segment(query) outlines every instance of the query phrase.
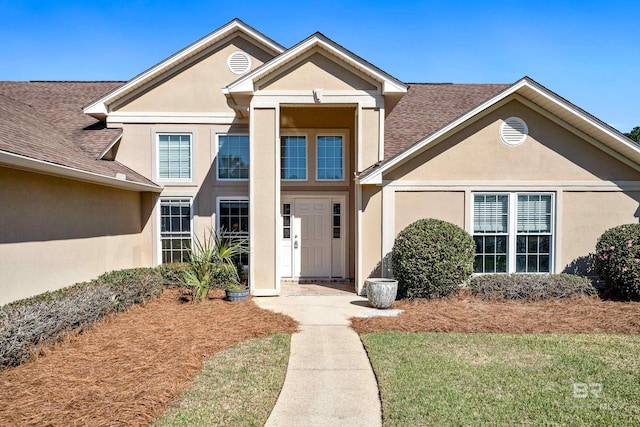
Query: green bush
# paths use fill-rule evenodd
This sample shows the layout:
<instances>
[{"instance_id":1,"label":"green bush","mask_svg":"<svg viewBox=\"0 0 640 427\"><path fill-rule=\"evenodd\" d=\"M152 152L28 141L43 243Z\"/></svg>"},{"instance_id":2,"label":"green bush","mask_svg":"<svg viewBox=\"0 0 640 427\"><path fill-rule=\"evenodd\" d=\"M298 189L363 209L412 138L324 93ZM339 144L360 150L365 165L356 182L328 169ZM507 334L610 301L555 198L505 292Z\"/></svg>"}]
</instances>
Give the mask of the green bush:
<instances>
[{"instance_id":1,"label":"green bush","mask_svg":"<svg viewBox=\"0 0 640 427\"><path fill-rule=\"evenodd\" d=\"M392 252L392 261L393 275L398 281L398 297L403 298L425 298L445 296L457 290L463 282L469 278L472 273L475 247L473 239L461 228L453 224L435 219L421 219L408 226L399 233L395 240Z\"/></svg>"},{"instance_id":2,"label":"green bush","mask_svg":"<svg viewBox=\"0 0 640 427\"><path fill-rule=\"evenodd\" d=\"M188 263L170 263L166 264L163 264L158 267L160 273L163 279L164 286L167 288L179 288L185 286L184 275L189 267Z\"/></svg>"},{"instance_id":3,"label":"green bush","mask_svg":"<svg viewBox=\"0 0 640 427\"><path fill-rule=\"evenodd\" d=\"M578 295L595 295L597 292L588 278L567 274L484 274L472 277L469 281L468 286L472 294L488 301L498 301L517 300L532 301L565 298Z\"/></svg>"},{"instance_id":4,"label":"green bush","mask_svg":"<svg viewBox=\"0 0 640 427\"><path fill-rule=\"evenodd\" d=\"M595 262L595 270L604 281L607 289L625 298L640 299L640 224L626 224L609 229L600 236L596 245Z\"/></svg>"},{"instance_id":5,"label":"green bush","mask_svg":"<svg viewBox=\"0 0 640 427\"><path fill-rule=\"evenodd\" d=\"M135 304L143 303L157 297L163 289L163 279L158 269L141 268L137 269L115 271L101 275L93 281L80 283L52 292L48 292L34 297L21 300L0 307L0 369L16 366L30 359L32 352L42 345L58 341L68 331L81 332L90 328L94 323L110 313L124 310Z\"/></svg>"}]
</instances>

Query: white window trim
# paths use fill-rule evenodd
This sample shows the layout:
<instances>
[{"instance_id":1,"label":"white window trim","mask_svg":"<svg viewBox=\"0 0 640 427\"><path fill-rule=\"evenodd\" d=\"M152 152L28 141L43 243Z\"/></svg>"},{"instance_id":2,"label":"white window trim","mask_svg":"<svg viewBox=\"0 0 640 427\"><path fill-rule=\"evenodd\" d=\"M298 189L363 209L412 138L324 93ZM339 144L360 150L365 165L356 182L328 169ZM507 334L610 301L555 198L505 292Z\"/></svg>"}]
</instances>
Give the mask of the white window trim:
<instances>
[{"instance_id":1,"label":"white window trim","mask_svg":"<svg viewBox=\"0 0 640 427\"><path fill-rule=\"evenodd\" d=\"M279 148L279 154L281 152L281 148L282 144L281 140L285 137L293 137L300 136L305 138L305 150L306 154L305 159L305 165L306 179L288 179L282 178L282 173L283 172L279 171L281 181L288 182L309 182L309 138L307 134L301 133L287 133L280 135ZM280 156L281 166L282 168L282 158L281 153Z\"/></svg>"},{"instance_id":2,"label":"white window trim","mask_svg":"<svg viewBox=\"0 0 640 427\"><path fill-rule=\"evenodd\" d=\"M192 183L194 174L194 158L193 154L194 150L194 132L155 132L155 167L156 173L155 173L157 181L163 183ZM190 172L190 178L160 178L160 171L159 161L160 153L160 137L165 135L189 135L190 139L189 155L190 166L189 164Z\"/></svg>"},{"instance_id":3,"label":"white window trim","mask_svg":"<svg viewBox=\"0 0 640 427\"><path fill-rule=\"evenodd\" d=\"M215 215L215 228L217 233L221 232L220 231L220 201L246 201L250 207L251 204L249 196L216 196ZM251 229L251 224L249 221L249 230L246 237L248 245L246 246L249 251L251 247L250 245ZM247 258L249 261L249 253L247 253ZM248 265L244 265L245 269ZM249 219L250 217L250 210L249 212Z\"/></svg>"},{"instance_id":4,"label":"white window trim","mask_svg":"<svg viewBox=\"0 0 640 427\"><path fill-rule=\"evenodd\" d=\"M345 134L340 132L324 132L316 134L315 139L315 177L316 181L321 182L345 182L347 173L346 164L346 143L347 139ZM318 141L320 137L327 137L329 136L340 136L342 139L342 179L322 179L318 178L318 170L319 172L318 163L319 159L318 152Z\"/></svg>"},{"instance_id":5,"label":"white window trim","mask_svg":"<svg viewBox=\"0 0 640 427\"><path fill-rule=\"evenodd\" d=\"M520 274L554 274L556 270L556 242L557 238L556 221L556 193L548 191L472 191L470 203L470 235L475 237L474 222L475 215L474 204L474 197L477 195L508 195L508 212L507 237L507 273L473 273L474 275L489 274L512 274L516 273L516 259L517 229L517 199L518 195L551 195L551 234L549 268L550 272L526 273L517 273ZM501 233L491 233L498 235L504 235Z\"/></svg>"},{"instance_id":6,"label":"white window trim","mask_svg":"<svg viewBox=\"0 0 640 427\"><path fill-rule=\"evenodd\" d=\"M249 133L231 133L227 132L225 133L216 133L215 136L214 152L215 166L215 176L217 181L226 182L248 182L250 177L248 178L221 178L219 175L219 161L218 157L219 151L219 140L220 136L247 136L250 145L250 138ZM250 175L250 169L251 157L249 157L249 166L248 170ZM249 147L249 155L252 153Z\"/></svg>"},{"instance_id":7,"label":"white window trim","mask_svg":"<svg viewBox=\"0 0 640 427\"><path fill-rule=\"evenodd\" d=\"M163 265L162 248L162 221L161 208L162 202L172 200L189 200L190 216L190 235L191 243L193 246L194 226L194 213L193 204L194 196L188 196L176 195L174 196L163 196L158 199L158 207L157 211L156 220L158 225L157 230L157 234L156 238L157 244L157 250L156 255L158 260L157 265Z\"/></svg>"}]
</instances>

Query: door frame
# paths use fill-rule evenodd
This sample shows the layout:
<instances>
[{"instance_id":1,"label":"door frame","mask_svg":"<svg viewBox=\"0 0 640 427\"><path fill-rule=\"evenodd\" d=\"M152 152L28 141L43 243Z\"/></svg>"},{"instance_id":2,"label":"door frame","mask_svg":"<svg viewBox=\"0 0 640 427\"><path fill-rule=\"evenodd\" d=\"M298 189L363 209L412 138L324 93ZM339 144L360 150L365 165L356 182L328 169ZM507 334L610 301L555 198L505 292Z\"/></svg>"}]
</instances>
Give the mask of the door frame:
<instances>
[{"instance_id":1,"label":"door frame","mask_svg":"<svg viewBox=\"0 0 640 427\"><path fill-rule=\"evenodd\" d=\"M333 264L331 267L331 276L325 279L341 278L346 280L347 276L348 266L349 232L349 191L310 192L288 191L282 191L280 199L279 227L278 232L279 237L278 244L282 245L283 238L282 231L283 229L281 209L283 204L288 202L292 204L292 214L294 210L294 202L295 198L304 199L330 199L330 207L331 225L329 228L331 242L333 247L333 201L338 200L341 204L341 235L340 250L342 255L341 270L338 274L333 271ZM293 276L289 277L282 276L282 260L278 260L281 279L285 278L290 279L299 279L300 277ZM284 251L280 250L280 256L285 256ZM333 260L333 251L330 259Z\"/></svg>"}]
</instances>

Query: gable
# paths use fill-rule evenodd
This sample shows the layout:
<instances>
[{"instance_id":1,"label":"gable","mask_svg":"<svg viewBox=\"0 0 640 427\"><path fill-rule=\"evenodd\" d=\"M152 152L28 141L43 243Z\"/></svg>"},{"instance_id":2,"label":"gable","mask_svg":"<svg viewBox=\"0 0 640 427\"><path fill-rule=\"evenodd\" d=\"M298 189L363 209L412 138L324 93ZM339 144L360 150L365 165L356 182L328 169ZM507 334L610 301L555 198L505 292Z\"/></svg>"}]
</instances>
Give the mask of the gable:
<instances>
[{"instance_id":1,"label":"gable","mask_svg":"<svg viewBox=\"0 0 640 427\"><path fill-rule=\"evenodd\" d=\"M179 113L208 112L231 112L221 89L238 78L238 74L234 74L229 68L227 61L231 54L240 51L246 53L250 59L251 65L250 70L258 67L272 58L272 54L267 52L239 34L224 42L216 45L204 51L192 60L166 72L158 77L150 84L111 105L112 112L175 112Z\"/></svg>"},{"instance_id":2,"label":"gable","mask_svg":"<svg viewBox=\"0 0 640 427\"><path fill-rule=\"evenodd\" d=\"M378 89L374 83L357 74L353 70L349 70L337 62L334 58L329 58L317 49L298 61L293 66L289 66L284 72L275 72L260 79L255 85L261 91L289 91L317 89L341 91L352 90L374 91Z\"/></svg>"},{"instance_id":3,"label":"gable","mask_svg":"<svg viewBox=\"0 0 640 427\"><path fill-rule=\"evenodd\" d=\"M619 181L640 180L640 173L621 161L520 102L512 100L446 139L414 157L395 169L383 175L385 180L430 181L525 181L587 181L596 180ZM510 146L502 142L499 131L503 120L513 116L520 117L527 123L529 134L525 142L517 146Z\"/></svg>"}]
</instances>

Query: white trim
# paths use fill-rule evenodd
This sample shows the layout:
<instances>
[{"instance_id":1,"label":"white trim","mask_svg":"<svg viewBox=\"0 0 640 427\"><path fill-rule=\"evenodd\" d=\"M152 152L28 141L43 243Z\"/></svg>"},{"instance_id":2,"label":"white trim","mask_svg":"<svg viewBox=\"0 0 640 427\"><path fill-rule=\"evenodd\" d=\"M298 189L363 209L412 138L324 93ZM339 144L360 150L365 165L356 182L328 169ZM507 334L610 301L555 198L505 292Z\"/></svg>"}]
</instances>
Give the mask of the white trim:
<instances>
[{"instance_id":1,"label":"white trim","mask_svg":"<svg viewBox=\"0 0 640 427\"><path fill-rule=\"evenodd\" d=\"M220 125L234 124L239 122L235 113L204 113L192 112L188 113L182 112L121 112L119 111L110 113L106 120L106 124L140 123L157 124L222 124Z\"/></svg>"},{"instance_id":2,"label":"white trim","mask_svg":"<svg viewBox=\"0 0 640 427\"><path fill-rule=\"evenodd\" d=\"M319 132L315 134L315 181L325 183L342 183L346 182L347 169L346 148L348 141L345 133L341 132ZM337 137L338 135L342 141L342 179L322 179L318 178L318 169L319 171L318 163L319 159L318 152L318 141L320 137Z\"/></svg>"},{"instance_id":3,"label":"white trim","mask_svg":"<svg viewBox=\"0 0 640 427\"><path fill-rule=\"evenodd\" d=\"M190 235L191 243L193 246L194 226L194 217L195 215L193 203L195 198L193 195L175 194L177 195L163 195L157 199L157 206L158 208L155 216L157 225L156 232L155 241L157 245L155 249L156 262L155 265L162 265L162 224L161 222L162 218L161 211L162 202L169 200L189 200L190 216Z\"/></svg>"},{"instance_id":4,"label":"white trim","mask_svg":"<svg viewBox=\"0 0 640 427\"><path fill-rule=\"evenodd\" d=\"M254 107L250 105L249 110L250 108L249 135L249 159L250 165L248 189L249 193L249 265L254 265L255 257L254 243L255 237L255 221L254 219L256 214L255 205L255 182L251 179L252 175L251 170L255 156L255 132ZM255 268L249 268L248 283L252 293L255 295L254 282L255 284Z\"/></svg>"},{"instance_id":5,"label":"white trim","mask_svg":"<svg viewBox=\"0 0 640 427\"><path fill-rule=\"evenodd\" d=\"M356 183L355 188L356 198L355 203L356 215L355 219L356 225L355 247L356 254L355 289L357 294L362 294L364 286L364 280L365 278L362 269L362 215L363 217L362 208L362 186Z\"/></svg>"},{"instance_id":6,"label":"white trim","mask_svg":"<svg viewBox=\"0 0 640 427\"><path fill-rule=\"evenodd\" d=\"M195 132L191 131L179 132L181 131L173 132L153 131L155 136L154 141L155 172L154 176L158 182L166 185L177 184L193 184L194 180L194 152ZM190 139L189 154L190 165L189 178L164 178L160 177L160 169L159 162L160 152L159 154L160 136L169 135L181 136L188 135Z\"/></svg>"},{"instance_id":7,"label":"white trim","mask_svg":"<svg viewBox=\"0 0 640 427\"><path fill-rule=\"evenodd\" d=\"M253 95L252 102L256 108L268 108L275 103L285 106L293 105L297 107L318 107L318 104L314 104L314 98L311 90L302 92L296 91L276 95L272 92L257 93ZM360 105L366 108L378 108L383 99L380 95L358 94L350 91L339 95L327 95L326 92L323 96L323 102L320 106L336 104L345 105Z\"/></svg>"},{"instance_id":8,"label":"white trim","mask_svg":"<svg viewBox=\"0 0 640 427\"><path fill-rule=\"evenodd\" d=\"M640 191L640 181L513 181L506 183L503 181L384 181L380 184L394 188L397 191L443 191L455 189L496 190L511 189L514 191L534 191L542 189L552 191L559 189L567 191Z\"/></svg>"},{"instance_id":9,"label":"white trim","mask_svg":"<svg viewBox=\"0 0 640 427\"><path fill-rule=\"evenodd\" d=\"M128 181L119 174L113 177L56 164L4 151L0 151L0 164L2 164L43 174L62 177L80 181L94 183L111 187L134 191L154 192L158 193L162 191L162 187L157 185L147 184Z\"/></svg>"},{"instance_id":10,"label":"white trim","mask_svg":"<svg viewBox=\"0 0 640 427\"><path fill-rule=\"evenodd\" d=\"M568 118L560 120L567 122L570 126L575 127L579 124L583 124L604 134L609 139L610 145L624 149L624 153L605 144L609 149L616 151L624 157L632 154L636 159L628 158L631 162L636 163L636 170L640 169L640 147L611 128L566 101L526 76L508 88L442 128L430 136L418 142L388 161L380 167L363 175L359 179L362 184L378 183L381 175L405 162L409 158L433 145L465 123L470 120L477 121L483 111L486 115L490 111L499 107L511 99L520 99L510 96L519 93L523 97L538 105L544 102L555 105L560 111L566 113ZM533 98L542 98L539 100L533 100ZM596 140L594 136L589 137ZM551 113L556 117L556 113ZM581 129L576 129L582 133Z\"/></svg>"},{"instance_id":11,"label":"white trim","mask_svg":"<svg viewBox=\"0 0 640 427\"><path fill-rule=\"evenodd\" d=\"M309 146L308 142L309 140L308 133L293 132L293 133L285 132L281 133L278 141L279 150L277 158L280 158L280 166L277 171L278 174L281 180L282 181L288 184L291 183L302 183L310 181L309 174ZM305 141L305 171L306 179L288 179L282 178L281 167L281 146L282 142L281 139L288 137L304 137Z\"/></svg>"},{"instance_id":12,"label":"white trim","mask_svg":"<svg viewBox=\"0 0 640 427\"><path fill-rule=\"evenodd\" d=\"M103 118L109 113L107 105L113 101L147 82L207 48L235 32L240 31L261 44L276 55L285 51L284 47L273 41L238 19L234 19L217 30L195 42L154 66L143 72L126 83L103 97L83 107L85 113L99 118Z\"/></svg>"},{"instance_id":13,"label":"white trim","mask_svg":"<svg viewBox=\"0 0 640 427\"><path fill-rule=\"evenodd\" d=\"M276 294L280 294L281 284L281 266L280 262L282 233L281 202L281 182L280 169L281 165L280 154L280 126L281 120L280 111L280 107L278 104L274 109L274 128L275 136L274 146L275 152L274 157L275 161L274 192L275 202L273 207L275 220L274 253L274 257L273 261L274 265L275 281L275 290Z\"/></svg>"},{"instance_id":14,"label":"white trim","mask_svg":"<svg viewBox=\"0 0 640 427\"><path fill-rule=\"evenodd\" d=\"M214 160L212 163L212 167L214 164L215 172L215 180L220 183L241 182L248 182L251 176L250 172L251 162L251 139L249 133L243 133L215 132L214 150L213 152ZM249 176L248 178L219 178L219 163L218 159L219 145L219 136L247 136L249 139L249 168L248 172Z\"/></svg>"},{"instance_id":15,"label":"white trim","mask_svg":"<svg viewBox=\"0 0 640 427\"><path fill-rule=\"evenodd\" d=\"M316 33L292 48L259 67L245 76L228 85L225 89L231 92L246 92L253 93L254 89L254 82L269 74L273 70L289 62L303 53L315 47L319 47L327 51L359 71L372 77L382 83L382 93L386 94L395 93L406 93L407 89L406 85L383 71L367 63L342 47L336 44L321 34ZM323 102L325 102L325 95L323 92Z\"/></svg>"}]
</instances>

